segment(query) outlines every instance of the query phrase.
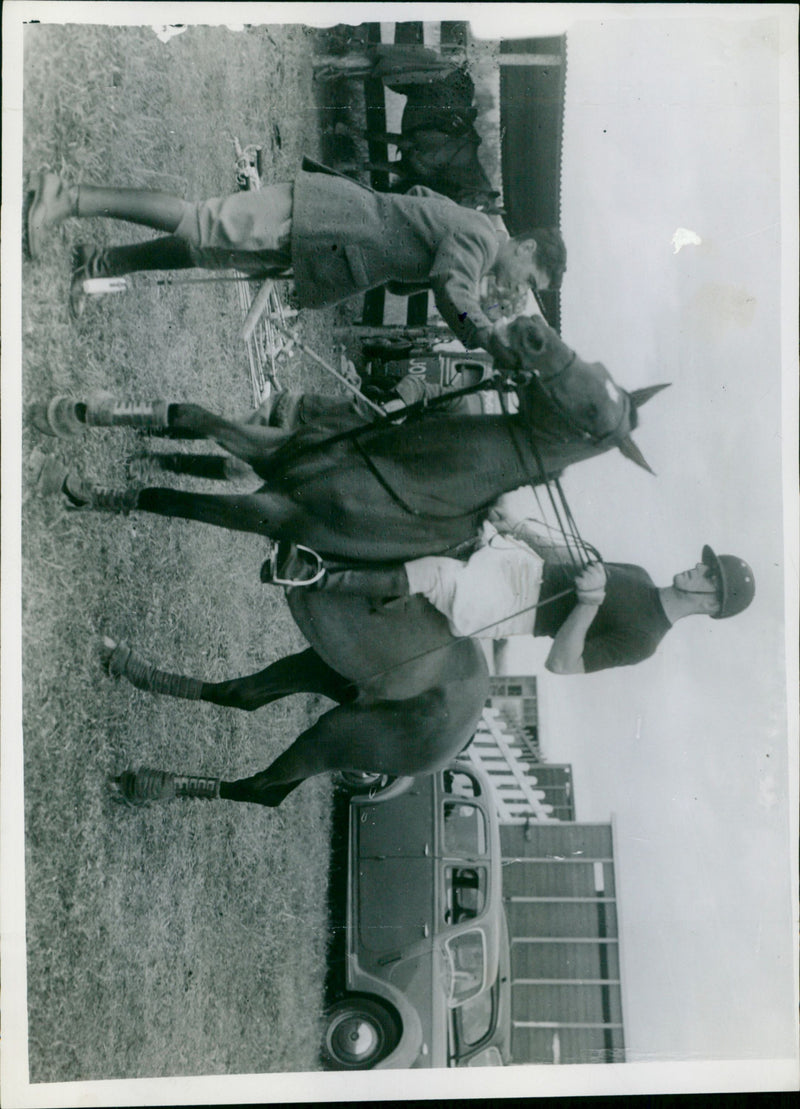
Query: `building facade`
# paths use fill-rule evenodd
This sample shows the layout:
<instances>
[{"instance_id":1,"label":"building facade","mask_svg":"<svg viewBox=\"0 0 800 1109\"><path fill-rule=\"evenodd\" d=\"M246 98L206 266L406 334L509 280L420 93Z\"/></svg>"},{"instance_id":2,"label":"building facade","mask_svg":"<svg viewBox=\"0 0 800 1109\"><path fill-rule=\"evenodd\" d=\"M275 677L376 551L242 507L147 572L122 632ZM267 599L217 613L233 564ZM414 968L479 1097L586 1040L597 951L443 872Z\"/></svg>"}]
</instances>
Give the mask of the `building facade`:
<instances>
[{"instance_id":1,"label":"building facade","mask_svg":"<svg viewBox=\"0 0 800 1109\"><path fill-rule=\"evenodd\" d=\"M501 843L504 859L503 892L511 940L512 1055L515 1063L608 1063L625 1061L619 926L611 824L584 824L564 822L530 823L527 827L501 826Z\"/></svg>"}]
</instances>

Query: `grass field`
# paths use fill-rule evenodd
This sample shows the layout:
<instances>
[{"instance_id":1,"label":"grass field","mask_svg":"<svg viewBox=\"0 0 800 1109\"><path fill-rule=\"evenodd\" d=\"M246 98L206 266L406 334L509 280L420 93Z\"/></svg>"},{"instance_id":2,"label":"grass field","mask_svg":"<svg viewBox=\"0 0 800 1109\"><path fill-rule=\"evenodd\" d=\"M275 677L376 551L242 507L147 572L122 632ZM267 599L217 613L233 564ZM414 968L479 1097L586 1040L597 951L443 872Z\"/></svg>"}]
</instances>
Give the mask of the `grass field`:
<instances>
[{"instance_id":1,"label":"grass field","mask_svg":"<svg viewBox=\"0 0 800 1109\"><path fill-rule=\"evenodd\" d=\"M29 1044L31 1082L316 1069L326 945L326 901L331 785L324 777L305 784L278 810L225 803L185 802L134 810L112 803L105 777L139 763L234 778L260 770L313 720L327 703L318 698L292 698L250 715L147 695L107 677L100 664L97 644L103 632L128 638L145 656L165 667L212 680L251 672L304 645L279 592L260 585L257 572L264 553L261 540L179 521L74 513L23 491L23 655ZM149 28L40 26L27 28L24 80L24 166L27 172L46 164L71 180L162 188L195 200L234 190L232 137L265 145L268 180L290 180L303 153L319 153L319 123L312 77L313 33L297 27L249 28L240 33L196 26L163 45ZM70 249L75 242L135 241L150 236L146 230L100 221L70 221L53 235L50 256L23 267L24 401L106 387L126 397L192 399L232 416L251 405L245 351L235 336L241 317L232 285L151 289L98 299L76 326L66 313ZM144 446L132 432L99 431L73 444L23 430L23 462L41 448L104 484L122 484L126 458ZM301 316L302 335L319 353L331 355L330 327L340 316L331 311ZM288 386L334 391L335 384L298 359L283 379Z\"/></svg>"}]
</instances>

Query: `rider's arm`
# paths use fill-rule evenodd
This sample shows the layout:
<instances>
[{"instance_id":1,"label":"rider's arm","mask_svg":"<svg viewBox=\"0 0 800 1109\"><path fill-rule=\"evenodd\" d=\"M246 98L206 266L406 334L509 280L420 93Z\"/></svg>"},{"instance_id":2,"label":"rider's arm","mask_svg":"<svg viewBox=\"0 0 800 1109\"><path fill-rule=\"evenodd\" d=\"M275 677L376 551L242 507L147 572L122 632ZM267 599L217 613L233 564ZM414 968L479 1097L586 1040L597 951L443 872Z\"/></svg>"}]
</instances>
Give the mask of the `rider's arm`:
<instances>
[{"instance_id":1,"label":"rider's arm","mask_svg":"<svg viewBox=\"0 0 800 1109\"><path fill-rule=\"evenodd\" d=\"M479 283L494 262L497 250L497 235L488 227L472 234L460 230L448 235L438 250L430 276L430 282L438 310L457 338L469 349L480 347L488 349L493 332L493 325L482 309L480 301Z\"/></svg>"},{"instance_id":2,"label":"rider's arm","mask_svg":"<svg viewBox=\"0 0 800 1109\"><path fill-rule=\"evenodd\" d=\"M558 674L586 673L586 668L583 659L586 636L596 616L605 595L606 572L600 563L592 563L584 569L575 581L578 602L557 632L545 663L546 670Z\"/></svg>"}]
</instances>

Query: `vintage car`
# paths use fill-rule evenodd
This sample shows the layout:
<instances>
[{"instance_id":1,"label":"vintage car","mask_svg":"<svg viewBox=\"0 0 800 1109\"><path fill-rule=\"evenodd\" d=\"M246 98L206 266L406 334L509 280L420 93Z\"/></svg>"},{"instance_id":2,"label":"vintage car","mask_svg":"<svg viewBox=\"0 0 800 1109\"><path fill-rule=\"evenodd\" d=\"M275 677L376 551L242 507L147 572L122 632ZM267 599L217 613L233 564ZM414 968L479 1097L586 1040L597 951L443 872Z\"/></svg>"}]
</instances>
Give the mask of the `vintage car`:
<instances>
[{"instance_id":1,"label":"vintage car","mask_svg":"<svg viewBox=\"0 0 800 1109\"><path fill-rule=\"evenodd\" d=\"M488 779L464 759L435 774L405 781L384 794L355 796L350 799L347 838L347 871L344 991L327 1013L322 1058L330 1069L352 1069L500 1065L507 1061L510 1023L509 942L502 901L499 828Z\"/></svg>"}]
</instances>

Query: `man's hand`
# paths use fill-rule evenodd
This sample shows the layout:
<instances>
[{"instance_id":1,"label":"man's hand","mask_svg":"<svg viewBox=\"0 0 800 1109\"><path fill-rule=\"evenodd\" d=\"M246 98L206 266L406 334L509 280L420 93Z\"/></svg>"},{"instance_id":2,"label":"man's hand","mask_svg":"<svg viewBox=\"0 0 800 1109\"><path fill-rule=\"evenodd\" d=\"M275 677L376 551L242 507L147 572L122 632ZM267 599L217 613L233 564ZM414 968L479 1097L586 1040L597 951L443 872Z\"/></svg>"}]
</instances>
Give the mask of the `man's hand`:
<instances>
[{"instance_id":1,"label":"man's hand","mask_svg":"<svg viewBox=\"0 0 800 1109\"><path fill-rule=\"evenodd\" d=\"M605 598L606 572L601 562L592 562L587 565L575 579L575 585L578 603L598 607L603 603Z\"/></svg>"},{"instance_id":2,"label":"man's hand","mask_svg":"<svg viewBox=\"0 0 800 1109\"><path fill-rule=\"evenodd\" d=\"M512 371L518 367L519 361L518 355L508 346L500 336L505 333L505 325L507 321L500 321L500 329L496 323L486 336L485 348L492 357L496 368Z\"/></svg>"}]
</instances>

